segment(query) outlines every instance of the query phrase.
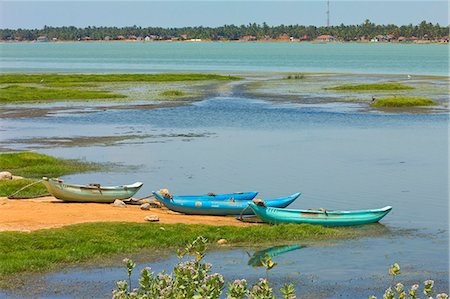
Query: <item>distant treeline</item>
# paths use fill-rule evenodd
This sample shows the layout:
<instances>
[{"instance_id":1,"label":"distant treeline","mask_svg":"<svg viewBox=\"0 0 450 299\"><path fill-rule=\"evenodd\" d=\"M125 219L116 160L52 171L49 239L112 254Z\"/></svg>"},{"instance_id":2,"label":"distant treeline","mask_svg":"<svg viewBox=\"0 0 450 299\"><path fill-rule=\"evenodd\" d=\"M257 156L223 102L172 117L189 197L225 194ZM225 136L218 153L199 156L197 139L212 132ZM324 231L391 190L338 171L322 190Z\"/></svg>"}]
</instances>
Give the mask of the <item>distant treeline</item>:
<instances>
[{"instance_id":1,"label":"distant treeline","mask_svg":"<svg viewBox=\"0 0 450 299\"><path fill-rule=\"evenodd\" d=\"M380 35L392 34L396 36L411 37L428 40L435 40L449 35L449 26L443 26L424 21L417 25L410 24L401 26L393 25L377 25L367 20L363 23L358 25L342 25L326 27L295 25L288 25L270 26L266 23L260 24L255 23L241 26L231 25L226 25L214 28L201 26L197 27L170 28L154 27L141 27L137 26L127 27L94 27L78 28L73 26L65 27L52 27L46 26L41 29L0 29L0 40L35 40L40 36L44 36L51 40L77 40L90 39L94 40L115 39L144 38L149 35L153 39L171 39L175 38L184 39L219 40L237 40L243 37L249 37L260 40L269 39L279 39L287 36L297 39L313 39L320 35L332 35L338 39L347 41L371 38Z\"/></svg>"}]
</instances>

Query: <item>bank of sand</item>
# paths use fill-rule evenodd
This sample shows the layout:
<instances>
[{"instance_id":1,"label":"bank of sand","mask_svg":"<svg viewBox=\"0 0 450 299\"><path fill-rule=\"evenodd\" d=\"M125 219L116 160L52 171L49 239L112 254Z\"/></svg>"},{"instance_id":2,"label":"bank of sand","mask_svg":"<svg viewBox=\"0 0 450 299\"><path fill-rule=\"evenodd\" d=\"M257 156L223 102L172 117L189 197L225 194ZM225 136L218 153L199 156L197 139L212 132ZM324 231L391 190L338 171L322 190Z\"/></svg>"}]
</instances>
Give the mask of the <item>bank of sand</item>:
<instances>
[{"instance_id":1,"label":"bank of sand","mask_svg":"<svg viewBox=\"0 0 450 299\"><path fill-rule=\"evenodd\" d=\"M115 207L109 204L89 203L67 203L50 196L37 199L17 200L10 200L4 197L0 197L0 231L32 231L42 229L55 228L73 224L92 222L145 222L144 217L150 215L157 215L161 224L170 224L180 223L189 224L224 225L235 226L246 226L251 224L242 222L232 217L210 216L197 216L180 214L170 211L165 208L152 208L147 211L141 210L139 205L129 205L125 208Z\"/></svg>"}]
</instances>

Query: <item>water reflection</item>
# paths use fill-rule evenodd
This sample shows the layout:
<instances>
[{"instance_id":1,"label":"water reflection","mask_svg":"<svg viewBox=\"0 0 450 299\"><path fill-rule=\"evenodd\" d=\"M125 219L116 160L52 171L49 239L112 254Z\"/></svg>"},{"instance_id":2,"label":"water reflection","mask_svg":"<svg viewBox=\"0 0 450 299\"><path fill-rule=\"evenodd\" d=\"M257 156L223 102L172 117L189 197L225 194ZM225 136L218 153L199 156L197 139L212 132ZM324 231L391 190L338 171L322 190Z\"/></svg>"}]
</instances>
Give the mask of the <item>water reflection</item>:
<instances>
[{"instance_id":1,"label":"water reflection","mask_svg":"<svg viewBox=\"0 0 450 299\"><path fill-rule=\"evenodd\" d=\"M256 251L250 258L248 261L248 265L250 265L253 267L259 267L263 266L263 262L265 257L268 256L272 258L274 257L288 252L297 250L301 248L305 248L305 246L302 246L297 244L295 245L287 245L275 246L267 248L263 250Z\"/></svg>"}]
</instances>

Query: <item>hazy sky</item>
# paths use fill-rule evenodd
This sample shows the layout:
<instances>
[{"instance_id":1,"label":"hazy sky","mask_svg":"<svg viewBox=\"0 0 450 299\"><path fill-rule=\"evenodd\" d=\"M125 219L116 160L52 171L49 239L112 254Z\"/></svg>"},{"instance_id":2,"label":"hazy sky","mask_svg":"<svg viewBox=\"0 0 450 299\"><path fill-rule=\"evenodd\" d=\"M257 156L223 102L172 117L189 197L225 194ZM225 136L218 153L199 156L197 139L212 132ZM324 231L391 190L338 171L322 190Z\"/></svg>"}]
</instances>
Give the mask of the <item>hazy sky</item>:
<instances>
[{"instance_id":1,"label":"hazy sky","mask_svg":"<svg viewBox=\"0 0 450 299\"><path fill-rule=\"evenodd\" d=\"M136 25L145 27L150 26L172 27L195 26L218 26L226 24L242 24L266 22L270 25L289 24L296 24L321 26L326 24L326 1L252 1L154 1L139 2L131 1L23 1L0 1L1 16L0 21L1 28L41 28L45 25L54 26L75 26L79 27L92 26L129 26ZM348 24L361 24L366 18L378 24L395 24L400 25L412 23L417 24L423 20L448 26L448 1L348 1L330 0L330 17L331 25Z\"/></svg>"}]
</instances>

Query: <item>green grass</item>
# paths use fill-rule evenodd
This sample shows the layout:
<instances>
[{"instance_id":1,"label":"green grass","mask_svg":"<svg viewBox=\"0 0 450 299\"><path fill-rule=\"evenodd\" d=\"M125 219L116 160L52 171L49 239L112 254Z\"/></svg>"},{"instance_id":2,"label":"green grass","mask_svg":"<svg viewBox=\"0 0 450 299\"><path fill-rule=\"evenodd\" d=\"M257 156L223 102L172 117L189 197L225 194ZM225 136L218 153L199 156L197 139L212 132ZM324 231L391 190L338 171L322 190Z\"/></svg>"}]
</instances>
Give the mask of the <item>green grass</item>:
<instances>
[{"instance_id":1,"label":"green grass","mask_svg":"<svg viewBox=\"0 0 450 299\"><path fill-rule=\"evenodd\" d=\"M428 98L422 97L409 97L403 96L401 97L389 97L381 98L377 100L373 103L371 105L375 107L408 107L429 106L433 106L438 104Z\"/></svg>"},{"instance_id":2,"label":"green grass","mask_svg":"<svg viewBox=\"0 0 450 299\"><path fill-rule=\"evenodd\" d=\"M123 98L127 96L104 91L74 89L41 88L28 86L12 85L0 88L0 102L23 101L31 101L54 100L73 100L90 99Z\"/></svg>"},{"instance_id":3,"label":"green grass","mask_svg":"<svg viewBox=\"0 0 450 299\"><path fill-rule=\"evenodd\" d=\"M45 84L45 86L50 87L98 87L98 85L97 84L93 84L80 82L52 82L54 83L49 83Z\"/></svg>"},{"instance_id":4,"label":"green grass","mask_svg":"<svg viewBox=\"0 0 450 299\"><path fill-rule=\"evenodd\" d=\"M99 170L104 166L98 164L83 162L75 160L68 160L60 159L45 155L31 152L22 152L20 153L4 153L0 154L0 169L3 171L9 171L14 175L28 177L28 179L10 180L0 181L0 196L9 196L23 187L31 183L36 181L44 176L53 177L58 177L67 174ZM40 183L27 188L14 196L17 198L24 198L40 196L48 193L44 185Z\"/></svg>"},{"instance_id":5,"label":"green grass","mask_svg":"<svg viewBox=\"0 0 450 299\"><path fill-rule=\"evenodd\" d=\"M328 90L357 91L376 91L397 90L410 90L415 88L401 84L393 83L375 83L373 84L369 84L349 85L345 85L328 88L324 88Z\"/></svg>"},{"instance_id":6,"label":"green grass","mask_svg":"<svg viewBox=\"0 0 450 299\"><path fill-rule=\"evenodd\" d=\"M54 269L61 264L71 264L119 254L125 257L136 252L141 249L160 249L173 253L178 248L193 240L200 235L207 237L212 244L224 237L230 245L278 244L280 242L304 241L345 238L351 238L357 235L356 230L347 228L328 228L310 225L285 225L271 226L265 225L246 227L196 225L177 224L173 225L164 225L156 223L113 223L101 223L79 224L56 229L46 229L29 233L15 232L0 232L0 277L6 278L0 281L4 286L7 277L13 274L36 272Z\"/></svg>"},{"instance_id":7,"label":"green grass","mask_svg":"<svg viewBox=\"0 0 450 299\"><path fill-rule=\"evenodd\" d=\"M7 197L11 195L20 189L28 185L37 181L33 179L19 179L17 180L0 180L0 196ZM42 183L39 183L26 188L24 190L19 192L14 198L31 198L43 195L49 194L46 188Z\"/></svg>"},{"instance_id":8,"label":"green grass","mask_svg":"<svg viewBox=\"0 0 450 299\"><path fill-rule=\"evenodd\" d=\"M8 74L0 75L0 84L13 83L60 83L67 82L65 83L84 82L161 82L184 81L215 80L237 80L241 78L234 76L227 76L212 74L197 74L192 74L70 74L66 75L60 74Z\"/></svg>"},{"instance_id":9,"label":"green grass","mask_svg":"<svg viewBox=\"0 0 450 299\"><path fill-rule=\"evenodd\" d=\"M61 176L67 174L84 172L98 170L101 168L99 164L83 162L75 160L68 160L60 159L46 155L32 152L21 152L19 153L4 153L0 154L0 168L3 171L8 171L15 175L31 178L41 178L42 176L55 177Z\"/></svg>"},{"instance_id":10,"label":"green grass","mask_svg":"<svg viewBox=\"0 0 450 299\"><path fill-rule=\"evenodd\" d=\"M186 95L186 93L182 91L178 90L167 90L160 93L161 96L169 97L173 97L182 96Z\"/></svg>"}]
</instances>

